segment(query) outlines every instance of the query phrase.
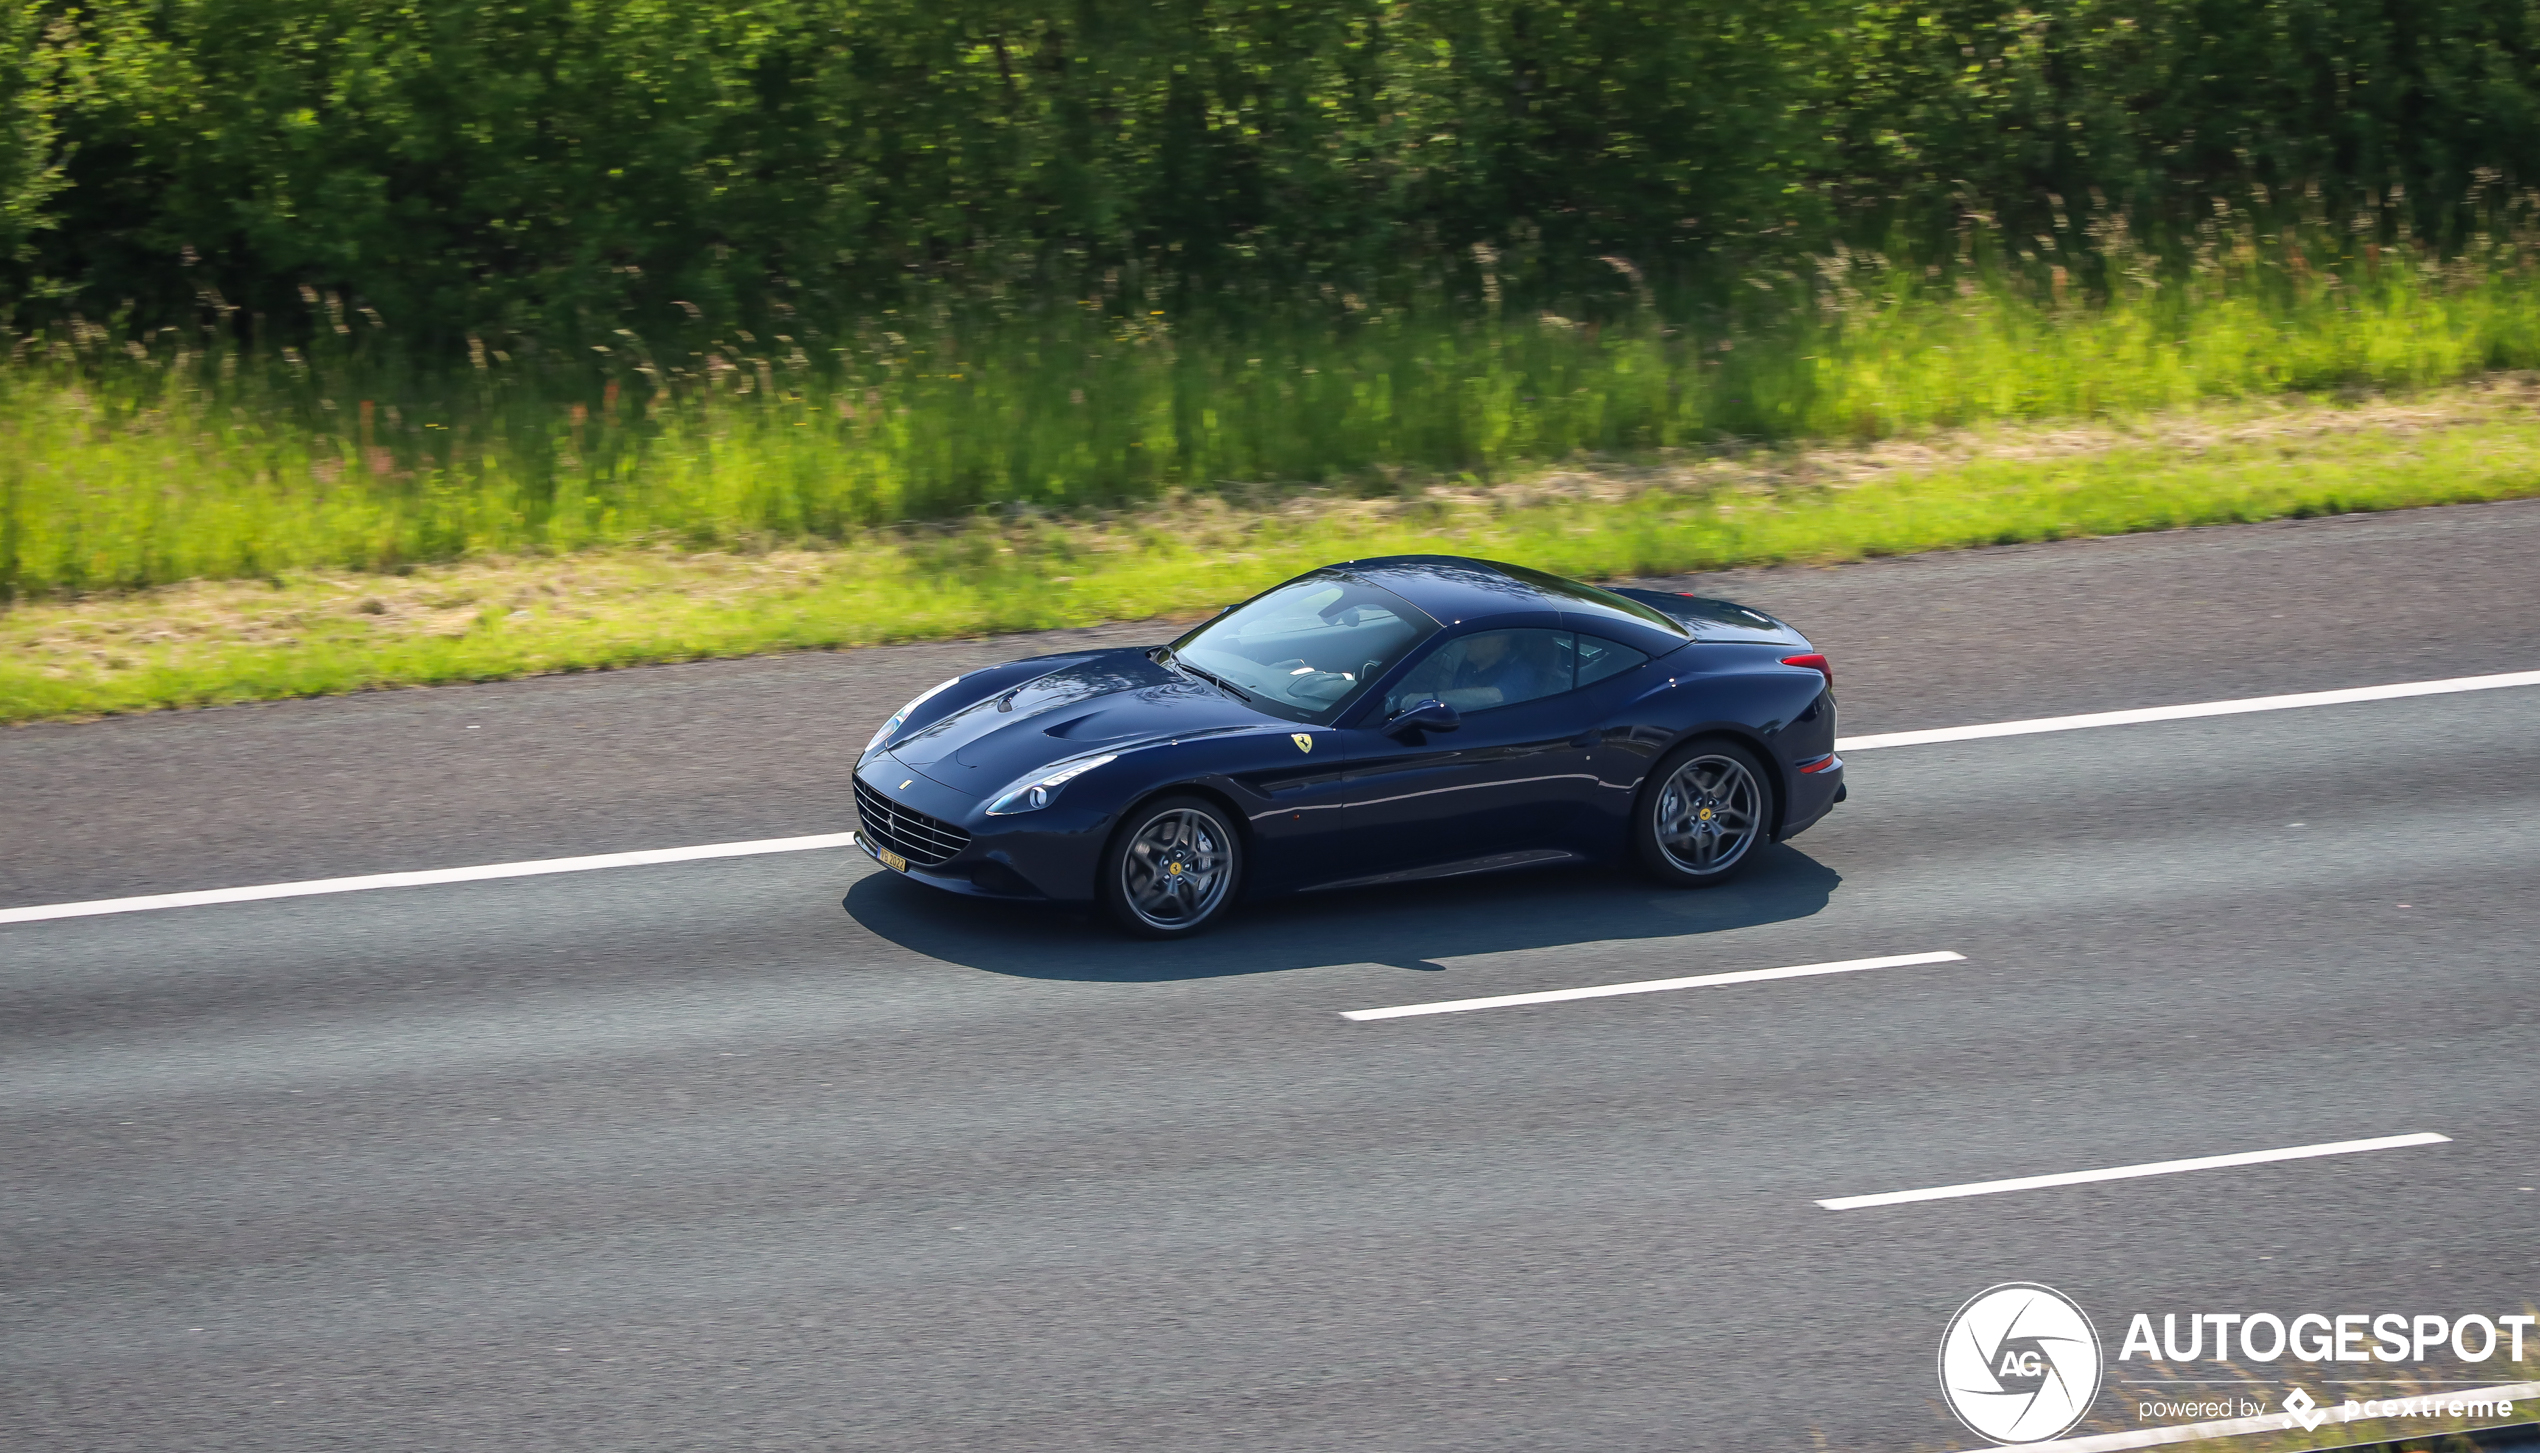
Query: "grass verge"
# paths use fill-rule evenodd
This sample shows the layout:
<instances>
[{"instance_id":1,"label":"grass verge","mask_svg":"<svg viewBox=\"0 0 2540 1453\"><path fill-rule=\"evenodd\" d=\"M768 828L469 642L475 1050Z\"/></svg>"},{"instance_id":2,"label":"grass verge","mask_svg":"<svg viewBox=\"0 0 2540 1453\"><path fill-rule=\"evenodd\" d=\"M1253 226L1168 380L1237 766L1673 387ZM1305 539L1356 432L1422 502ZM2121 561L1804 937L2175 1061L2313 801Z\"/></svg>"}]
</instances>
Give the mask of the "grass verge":
<instances>
[{"instance_id":1,"label":"grass verge","mask_svg":"<svg viewBox=\"0 0 2540 1453\"><path fill-rule=\"evenodd\" d=\"M1241 481L1281 480L1380 495L1401 477L1510 482L1582 457L1715 449L1731 441L1880 440L1937 430L2126 417L2329 390L2437 388L2540 362L2540 235L2492 240L2465 259L2364 248L2317 229L2223 239L2176 268L2122 246L2107 255L2113 291L2087 301L2049 279L1967 263L1947 278L1855 256L1808 280L1755 278L1726 313L1669 322L1646 297L1602 324L1462 303L1432 288L1394 305L1267 305L1238 321L1110 303L897 313L765 340L707 329L681 342L622 334L578 358L479 351L474 368L436 364L319 310L309 320L316 353L241 353L220 334L168 329L126 339L95 325L13 343L0 369L0 600L326 571L377 572L499 555L552 555L674 542L691 551L850 544L874 529L1016 508L1065 513L1150 509L1182 494L1248 493Z\"/></svg>"},{"instance_id":2,"label":"grass verge","mask_svg":"<svg viewBox=\"0 0 2540 1453\"><path fill-rule=\"evenodd\" d=\"M747 554L623 548L549 557L483 558L383 575L320 571L20 604L0 619L0 721L19 722L683 660L1196 615L1327 560L1401 551L1439 551L1507 558L1590 579L1775 563L1825 563L1906 552L2540 495L2540 381L2519 378L2395 399L2240 406L2083 427L1971 430L1870 445L1604 463L1491 487L1438 484L1372 500L1310 489L1226 491L1109 515L980 517L958 528L867 531L833 547Z\"/></svg>"}]
</instances>

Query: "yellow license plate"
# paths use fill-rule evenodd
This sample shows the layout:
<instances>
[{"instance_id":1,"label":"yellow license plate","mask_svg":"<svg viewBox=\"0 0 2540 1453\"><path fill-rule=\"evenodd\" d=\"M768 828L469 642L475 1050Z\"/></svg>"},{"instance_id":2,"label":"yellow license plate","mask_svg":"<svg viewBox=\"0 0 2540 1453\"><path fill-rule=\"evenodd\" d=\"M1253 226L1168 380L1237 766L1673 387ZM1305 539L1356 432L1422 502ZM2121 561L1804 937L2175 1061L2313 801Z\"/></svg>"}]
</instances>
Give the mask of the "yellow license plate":
<instances>
[{"instance_id":1,"label":"yellow license plate","mask_svg":"<svg viewBox=\"0 0 2540 1453\"><path fill-rule=\"evenodd\" d=\"M883 865L894 871L905 873L908 869L907 860L902 856L886 848L877 848L878 856Z\"/></svg>"}]
</instances>

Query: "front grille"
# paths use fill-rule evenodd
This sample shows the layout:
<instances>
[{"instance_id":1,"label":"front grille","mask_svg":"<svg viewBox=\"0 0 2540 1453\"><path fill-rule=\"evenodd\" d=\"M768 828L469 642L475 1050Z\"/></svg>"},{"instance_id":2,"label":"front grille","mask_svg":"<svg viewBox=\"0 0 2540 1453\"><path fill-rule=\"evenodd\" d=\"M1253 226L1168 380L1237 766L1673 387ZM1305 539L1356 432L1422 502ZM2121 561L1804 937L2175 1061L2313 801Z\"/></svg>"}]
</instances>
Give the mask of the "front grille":
<instances>
[{"instance_id":1,"label":"front grille","mask_svg":"<svg viewBox=\"0 0 2540 1453\"><path fill-rule=\"evenodd\" d=\"M948 823L892 802L858 778L853 782L862 832L879 846L890 849L914 864L932 867L947 862L969 845L970 835Z\"/></svg>"}]
</instances>

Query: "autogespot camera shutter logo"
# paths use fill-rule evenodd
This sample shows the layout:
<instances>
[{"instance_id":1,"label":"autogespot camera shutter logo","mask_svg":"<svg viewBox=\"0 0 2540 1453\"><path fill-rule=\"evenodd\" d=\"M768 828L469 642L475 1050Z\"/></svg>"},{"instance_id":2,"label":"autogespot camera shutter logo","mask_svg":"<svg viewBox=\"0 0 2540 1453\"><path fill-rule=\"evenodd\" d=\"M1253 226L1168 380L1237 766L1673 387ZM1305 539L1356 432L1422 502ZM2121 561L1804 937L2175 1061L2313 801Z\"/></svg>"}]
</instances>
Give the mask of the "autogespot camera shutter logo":
<instances>
[{"instance_id":1,"label":"autogespot camera shutter logo","mask_svg":"<svg viewBox=\"0 0 2540 1453\"><path fill-rule=\"evenodd\" d=\"M2101 1346L2093 1325L2078 1305L2048 1286L2012 1282L1987 1289L1965 1303L1947 1325L1939 1356L1939 1378L1950 1409L1974 1433L2000 1444L2027 1444L2058 1437L2079 1423L2098 1395L2104 1370Z\"/></svg>"}]
</instances>

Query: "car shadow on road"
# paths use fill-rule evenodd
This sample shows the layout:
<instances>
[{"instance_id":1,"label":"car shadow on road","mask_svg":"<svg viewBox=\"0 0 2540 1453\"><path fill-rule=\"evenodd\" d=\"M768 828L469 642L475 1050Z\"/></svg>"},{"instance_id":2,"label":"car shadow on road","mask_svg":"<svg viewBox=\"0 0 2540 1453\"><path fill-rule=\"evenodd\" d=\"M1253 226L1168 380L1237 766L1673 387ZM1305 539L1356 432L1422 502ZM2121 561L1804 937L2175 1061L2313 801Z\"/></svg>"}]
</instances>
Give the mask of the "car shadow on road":
<instances>
[{"instance_id":1,"label":"car shadow on road","mask_svg":"<svg viewBox=\"0 0 2540 1453\"><path fill-rule=\"evenodd\" d=\"M886 941L939 960L1015 977L1084 982L1170 982L1361 962L1436 971L1439 959L1605 941L1673 938L1807 918L1827 906L1841 875L1792 846L1778 844L1731 885L1695 891L1665 889L1623 869L1566 869L1287 898L1242 907L1221 927L1189 942L1146 943L1121 936L1091 911L957 897L881 872L860 879L846 896L845 909L856 922Z\"/></svg>"}]
</instances>

